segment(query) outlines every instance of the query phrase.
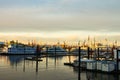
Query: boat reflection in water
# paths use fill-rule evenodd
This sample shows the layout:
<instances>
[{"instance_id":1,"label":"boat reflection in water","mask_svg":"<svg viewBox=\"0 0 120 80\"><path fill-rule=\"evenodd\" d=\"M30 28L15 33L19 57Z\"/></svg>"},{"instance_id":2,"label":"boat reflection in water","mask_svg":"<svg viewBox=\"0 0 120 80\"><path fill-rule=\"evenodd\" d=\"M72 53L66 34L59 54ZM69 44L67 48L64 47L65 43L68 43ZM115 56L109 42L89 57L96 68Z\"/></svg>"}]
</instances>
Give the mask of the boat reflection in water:
<instances>
[{"instance_id":1,"label":"boat reflection in water","mask_svg":"<svg viewBox=\"0 0 120 80\"><path fill-rule=\"evenodd\" d=\"M26 57L29 57L27 56L18 56L20 55L13 56L15 55L7 56L2 56L1 54L0 58L0 62L4 63L5 64L0 64L0 80L22 80L20 79L25 80L56 80L56 76L57 78L57 80L76 80L77 78L77 74L73 72L73 71L72 67L64 66L64 62L69 62L69 60L68 56L52 57L45 57L41 59L44 61L39 61L25 60ZM71 56L71 61L75 60L76 58L74 55L72 58ZM7 78L6 76L7 74Z\"/></svg>"},{"instance_id":2,"label":"boat reflection in water","mask_svg":"<svg viewBox=\"0 0 120 80\"><path fill-rule=\"evenodd\" d=\"M78 80L78 72L77 68L72 67L68 66L66 66L65 67L64 62L72 62L78 57L74 56L68 56L52 57L43 57L42 60L44 61L39 61L25 60L26 57L31 57L26 55L24 56L20 56L16 55L18 56L10 55L12 56L0 56L0 80L22 80L20 79L25 80L56 80L57 77L57 80ZM91 80L89 79L94 80L119 80L117 75L106 74L90 72L82 71L81 74L81 80Z\"/></svg>"},{"instance_id":3,"label":"boat reflection in water","mask_svg":"<svg viewBox=\"0 0 120 80\"><path fill-rule=\"evenodd\" d=\"M118 74L110 74L97 72L89 71L81 70L81 76L85 76L87 78L84 80L119 80L120 75ZM78 73L78 68L73 68L74 72L77 73Z\"/></svg>"}]
</instances>

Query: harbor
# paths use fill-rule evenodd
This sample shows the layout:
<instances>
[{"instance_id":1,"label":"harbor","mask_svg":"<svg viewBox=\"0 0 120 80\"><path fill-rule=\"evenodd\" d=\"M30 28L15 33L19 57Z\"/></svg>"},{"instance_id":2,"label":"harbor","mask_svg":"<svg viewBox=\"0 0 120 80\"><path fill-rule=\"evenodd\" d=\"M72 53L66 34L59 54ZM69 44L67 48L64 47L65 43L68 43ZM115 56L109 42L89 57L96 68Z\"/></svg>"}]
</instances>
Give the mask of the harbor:
<instances>
[{"instance_id":1,"label":"harbor","mask_svg":"<svg viewBox=\"0 0 120 80\"><path fill-rule=\"evenodd\" d=\"M17 41L16 42L9 44L9 45L3 42L1 42L2 47L0 48L3 49L1 52L5 49L8 50L0 54L1 61L3 63L1 66L1 70L4 67L8 67L9 65L9 70L15 70L15 73L20 75L16 75L16 78L13 78L10 76L13 80L19 77L20 77L21 80L23 75L24 74L28 75L23 77L26 79L33 80L31 79L35 78L35 80L39 79L48 80L48 78L52 79L53 80L57 77L59 77L59 80L91 80L89 79L96 80L100 80L104 79L108 80L119 80L120 66L119 58L120 53L119 46L114 45L110 46L100 46L95 44L92 48L89 44L89 46L81 45L78 42L78 45L74 46L69 46L64 43L64 45L57 44L55 45L42 45L34 44L30 45L26 44L23 44ZM109 75L113 77L110 79L106 76L110 76ZM33 77L34 78L26 77L29 76ZM6 79L5 76L4 78L0 78L2 79ZM29 68L30 70L32 72L29 72ZM3 61L7 61L8 62L3 62ZM47 77L47 78L45 77L46 75ZM43 75L42 73L43 71ZM44 74L44 78L43 76Z\"/></svg>"},{"instance_id":2,"label":"harbor","mask_svg":"<svg viewBox=\"0 0 120 80\"><path fill-rule=\"evenodd\" d=\"M120 80L120 30L120 0L62 0L0 0L0 80Z\"/></svg>"},{"instance_id":3,"label":"harbor","mask_svg":"<svg viewBox=\"0 0 120 80\"><path fill-rule=\"evenodd\" d=\"M0 71L3 73L0 73L0 75L3 75L0 78L0 79L5 80L10 80L8 79L17 80L15 79L19 80L23 79L24 80L42 80L40 79L45 80L50 80L48 79L52 80L56 79L57 76L58 80L78 80L78 70L79 72L78 68L69 66L65 66L64 63L65 62L69 62L69 57L70 57L72 62L74 60L78 57L76 56L69 56L55 57L57 58L53 57L46 57L40 58L44 61L37 61L27 60L24 58L29 57L34 57L30 55L21 56L23 55L13 55L5 56L1 55L0 58ZM120 76L119 74L111 74L95 72L91 71L81 70L80 76L81 74L81 80L90 80L88 79L97 80L118 80L120 79L116 79ZM6 78L5 75L8 75Z\"/></svg>"},{"instance_id":4,"label":"harbor","mask_svg":"<svg viewBox=\"0 0 120 80\"><path fill-rule=\"evenodd\" d=\"M73 32L74 33L78 33L72 36L72 32L70 34L69 32L70 38L64 36L64 31L59 33L62 34L62 37L59 36L53 31L54 34L51 34L58 37L54 38L50 38L51 35L46 35L42 35L42 38L39 37L40 33L20 33L19 35L14 33L10 36L16 36L16 38L12 38L14 39L12 41L11 38L6 37L6 35L3 35L6 39L0 41L0 77L1 75L0 80L57 80L107 80L119 80L120 68L120 43L118 37L114 39L111 38L111 36L102 36L102 39L100 35L96 36L95 32L94 35L89 36L89 34L86 34L85 36L78 32L77 31ZM48 32L45 33L49 34ZM109 39L105 38L108 37ZM7 77L5 76L8 75Z\"/></svg>"}]
</instances>

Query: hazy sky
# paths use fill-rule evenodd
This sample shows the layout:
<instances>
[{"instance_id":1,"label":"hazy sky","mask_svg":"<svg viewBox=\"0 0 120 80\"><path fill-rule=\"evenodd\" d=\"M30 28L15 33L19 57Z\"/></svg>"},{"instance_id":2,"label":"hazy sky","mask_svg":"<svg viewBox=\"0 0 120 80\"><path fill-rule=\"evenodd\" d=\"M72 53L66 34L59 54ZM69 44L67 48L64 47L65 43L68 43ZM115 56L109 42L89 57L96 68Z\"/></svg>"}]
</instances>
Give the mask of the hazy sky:
<instances>
[{"instance_id":1,"label":"hazy sky","mask_svg":"<svg viewBox=\"0 0 120 80\"><path fill-rule=\"evenodd\" d=\"M101 35L106 36L106 35L113 36L113 35L118 36L120 35L120 0L0 0L0 31L1 35L21 35L38 37L47 38L61 38L65 37L69 39L70 37L73 38L77 39L79 37L84 37L89 35L94 36L98 35L101 36Z\"/></svg>"}]
</instances>

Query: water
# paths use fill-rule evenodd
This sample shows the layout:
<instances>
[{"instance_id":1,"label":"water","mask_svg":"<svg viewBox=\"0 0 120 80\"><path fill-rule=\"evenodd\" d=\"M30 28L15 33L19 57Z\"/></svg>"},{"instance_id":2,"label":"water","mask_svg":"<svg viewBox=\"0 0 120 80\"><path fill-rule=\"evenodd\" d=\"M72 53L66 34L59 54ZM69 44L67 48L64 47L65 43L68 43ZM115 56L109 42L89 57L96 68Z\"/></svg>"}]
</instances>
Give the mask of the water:
<instances>
[{"instance_id":1,"label":"water","mask_svg":"<svg viewBox=\"0 0 120 80\"><path fill-rule=\"evenodd\" d=\"M70 60L69 57L69 56L60 57L54 58L55 57L51 57L45 58L47 57L42 58L43 61L39 62L35 61L24 60L24 58L27 56L0 56L0 80L78 80L78 70L75 68L69 66L65 66L64 63L65 62L67 62L72 61L76 59L76 56L71 56ZM98 73L88 72L82 71L81 74L81 80L87 80L87 77L91 78L93 80L119 80L115 78L117 77L113 75L111 75Z\"/></svg>"}]
</instances>

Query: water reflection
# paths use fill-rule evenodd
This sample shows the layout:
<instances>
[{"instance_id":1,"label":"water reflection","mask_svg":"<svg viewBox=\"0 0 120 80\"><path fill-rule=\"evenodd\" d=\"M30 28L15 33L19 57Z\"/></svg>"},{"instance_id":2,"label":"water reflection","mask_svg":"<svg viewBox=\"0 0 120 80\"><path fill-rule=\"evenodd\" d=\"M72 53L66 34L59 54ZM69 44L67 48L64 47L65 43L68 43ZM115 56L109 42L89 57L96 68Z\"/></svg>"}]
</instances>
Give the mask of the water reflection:
<instances>
[{"instance_id":1,"label":"water reflection","mask_svg":"<svg viewBox=\"0 0 120 80\"><path fill-rule=\"evenodd\" d=\"M43 66L44 65L39 65L39 63L40 63L44 64L45 62L45 65L46 69L50 67L51 67L51 65L55 67L57 67L61 66L61 63L63 67L63 63L66 62L70 62L76 59L76 57L72 56L67 56L53 57L46 57L42 58L43 60L43 62L40 62L36 60L37 61L33 61L25 60L26 57L33 57L31 56L16 56L12 55L14 56L10 55L12 56L0 56L0 62L5 64L5 63L10 65L8 66L14 66L12 67L16 66L17 68L17 65L21 66L19 64L23 65L23 69L24 67L23 71L25 72L25 67L28 66L32 65L33 67L33 65L37 67L35 68L41 67L39 66ZM38 68L37 70L36 68L36 72L38 72Z\"/></svg>"},{"instance_id":2,"label":"water reflection","mask_svg":"<svg viewBox=\"0 0 120 80\"><path fill-rule=\"evenodd\" d=\"M81 76L85 76L86 78L86 80L119 80L119 76L120 76L119 74L113 74L103 73L90 71L81 70ZM73 68L74 72L77 73L78 73L78 68ZM81 80L82 80L82 79L81 78Z\"/></svg>"},{"instance_id":3,"label":"water reflection","mask_svg":"<svg viewBox=\"0 0 120 80\"><path fill-rule=\"evenodd\" d=\"M77 80L78 76L78 68L74 68L69 66L66 66L62 63L67 62L72 62L78 57L74 56L69 56L53 57L45 57L41 59L44 61L39 62L41 61L33 61L25 60L26 57L29 57L27 56L0 56L0 80L22 80L20 79L27 80L56 80L56 77L58 78L57 80ZM85 71L81 71L81 80L119 80L119 77L120 75L114 74L116 75L108 74L97 73L90 71L92 72ZM9 75L7 78L6 75Z\"/></svg>"},{"instance_id":4,"label":"water reflection","mask_svg":"<svg viewBox=\"0 0 120 80\"><path fill-rule=\"evenodd\" d=\"M25 72L25 58L24 56L24 61L23 68L23 72Z\"/></svg>"},{"instance_id":5,"label":"water reflection","mask_svg":"<svg viewBox=\"0 0 120 80\"><path fill-rule=\"evenodd\" d=\"M48 57L46 57L46 70L48 67Z\"/></svg>"},{"instance_id":6,"label":"water reflection","mask_svg":"<svg viewBox=\"0 0 120 80\"><path fill-rule=\"evenodd\" d=\"M0 56L0 66L5 65L10 65L10 62L8 57L6 56Z\"/></svg>"},{"instance_id":7,"label":"water reflection","mask_svg":"<svg viewBox=\"0 0 120 80\"><path fill-rule=\"evenodd\" d=\"M29 57L27 56L0 56L0 63L1 61L0 68L0 80L22 80L20 79L25 80L56 80L56 76L57 78L57 80L77 80L77 71L75 72L73 72L74 69L73 68L68 66L64 66L63 62L71 62L77 58L76 56L69 56L53 57L45 57L41 59L44 61L39 62L41 61L35 61L25 60L26 57ZM86 80L86 75L83 71L83 75L82 80ZM9 75L7 78L6 75Z\"/></svg>"},{"instance_id":8,"label":"water reflection","mask_svg":"<svg viewBox=\"0 0 120 80\"><path fill-rule=\"evenodd\" d=\"M33 61L25 60L26 57L33 57L31 56L26 55L24 56L13 55L9 56L0 56L0 62L8 65L12 67L18 68L16 67L21 67L22 64L23 66L22 65L23 69L23 72L25 72L25 68L31 66L33 67L36 66L36 72L38 72L38 68L41 66L42 66L44 65L39 65L40 62L36 60L37 61ZM53 67L54 65L54 68L61 66L63 66L63 63L66 62L71 62L76 59L76 56L63 56L65 57L61 56L59 57L48 57L42 58L43 60L44 61L40 63L44 64L45 62L45 66L47 70L49 68L52 66Z\"/></svg>"},{"instance_id":9,"label":"water reflection","mask_svg":"<svg viewBox=\"0 0 120 80\"><path fill-rule=\"evenodd\" d=\"M23 62L24 56L7 56L10 62L11 66L15 64L17 65L18 62L19 64L22 60Z\"/></svg>"}]
</instances>

